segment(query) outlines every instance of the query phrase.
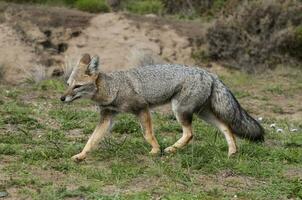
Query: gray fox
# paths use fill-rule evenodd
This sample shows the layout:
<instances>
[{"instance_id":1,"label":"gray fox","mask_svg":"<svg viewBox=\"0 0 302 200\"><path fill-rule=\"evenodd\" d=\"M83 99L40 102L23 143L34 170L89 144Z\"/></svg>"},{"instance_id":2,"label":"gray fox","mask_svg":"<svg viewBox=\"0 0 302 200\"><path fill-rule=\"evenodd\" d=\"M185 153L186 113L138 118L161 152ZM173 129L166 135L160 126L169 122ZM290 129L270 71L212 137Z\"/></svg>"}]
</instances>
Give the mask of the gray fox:
<instances>
[{"instance_id":1,"label":"gray fox","mask_svg":"<svg viewBox=\"0 0 302 200\"><path fill-rule=\"evenodd\" d=\"M158 154L161 150L153 132L150 111L149 109L155 106L171 102L173 112L182 127L183 131L182 137L174 144L164 149L165 153L171 153L184 146L189 143L193 136L192 129L192 118L194 113L199 117L209 123L217 127L225 136L228 146L228 157L236 153L237 149L234 135L254 141L264 141L264 130L261 125L246 112L240 105L231 92L216 75L200 68L174 64L169 64L153 65L134 68L126 71L120 71L109 73L105 73L99 72L99 58L95 56L91 58L89 54L84 54L77 65L73 70L67 82L69 87L65 93L60 99L64 102L71 102L79 98L89 98L96 102L100 109L101 118L98 124L81 153L71 157L76 161L80 161L86 158L87 154L98 144L108 130L113 119L116 114L122 112L127 112L135 114L139 118L144 134L145 139L153 147L149 154Z\"/></svg>"}]
</instances>

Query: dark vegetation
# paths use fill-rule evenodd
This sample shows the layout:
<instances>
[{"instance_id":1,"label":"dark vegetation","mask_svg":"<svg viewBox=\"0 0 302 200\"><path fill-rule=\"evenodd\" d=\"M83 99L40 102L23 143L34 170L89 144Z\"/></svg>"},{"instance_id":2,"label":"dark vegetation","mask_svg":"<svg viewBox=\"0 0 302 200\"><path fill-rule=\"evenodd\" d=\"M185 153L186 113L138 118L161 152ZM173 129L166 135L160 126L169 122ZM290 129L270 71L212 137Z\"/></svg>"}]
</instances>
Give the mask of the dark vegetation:
<instances>
[{"instance_id":1,"label":"dark vegetation","mask_svg":"<svg viewBox=\"0 0 302 200\"><path fill-rule=\"evenodd\" d=\"M223 61L224 64L230 66L250 72L270 68L274 68L277 64L284 63L290 63L294 64L302 61L302 6L301 2L295 1L256 1L239 6L234 14L225 18L221 16L208 31L207 35L208 47L208 52L204 54L211 59Z\"/></svg>"}]
</instances>

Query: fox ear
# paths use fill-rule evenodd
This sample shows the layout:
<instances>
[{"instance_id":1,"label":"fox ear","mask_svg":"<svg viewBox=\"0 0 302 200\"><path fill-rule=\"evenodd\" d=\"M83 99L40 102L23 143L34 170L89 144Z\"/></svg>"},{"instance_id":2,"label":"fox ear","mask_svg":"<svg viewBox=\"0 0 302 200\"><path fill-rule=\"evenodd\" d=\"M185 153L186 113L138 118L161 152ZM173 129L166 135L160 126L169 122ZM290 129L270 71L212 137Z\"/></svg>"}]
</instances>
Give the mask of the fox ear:
<instances>
[{"instance_id":1,"label":"fox ear","mask_svg":"<svg viewBox=\"0 0 302 200\"><path fill-rule=\"evenodd\" d=\"M99 61L99 57L97 56L93 56L91 59L91 60L87 68L86 73L89 75L93 75L98 73Z\"/></svg>"},{"instance_id":2,"label":"fox ear","mask_svg":"<svg viewBox=\"0 0 302 200\"><path fill-rule=\"evenodd\" d=\"M86 53L87 54L83 54L80 60L80 63L85 64L83 65L87 65L91 62L91 58L90 55Z\"/></svg>"}]
</instances>

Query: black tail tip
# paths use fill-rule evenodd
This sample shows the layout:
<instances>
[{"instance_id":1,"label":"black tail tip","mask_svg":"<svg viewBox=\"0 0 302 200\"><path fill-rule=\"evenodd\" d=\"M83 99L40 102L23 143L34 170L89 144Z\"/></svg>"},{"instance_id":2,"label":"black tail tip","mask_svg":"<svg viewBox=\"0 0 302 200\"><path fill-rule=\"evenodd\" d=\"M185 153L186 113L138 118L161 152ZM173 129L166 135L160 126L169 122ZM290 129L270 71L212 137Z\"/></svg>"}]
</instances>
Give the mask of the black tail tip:
<instances>
[{"instance_id":1,"label":"black tail tip","mask_svg":"<svg viewBox=\"0 0 302 200\"><path fill-rule=\"evenodd\" d=\"M261 136L254 139L253 141L257 143L263 143L265 140L263 135L261 135Z\"/></svg>"},{"instance_id":2,"label":"black tail tip","mask_svg":"<svg viewBox=\"0 0 302 200\"><path fill-rule=\"evenodd\" d=\"M248 139L253 142L259 143L263 143L265 141L264 134L260 134L262 135L258 135L255 137L249 137Z\"/></svg>"}]
</instances>

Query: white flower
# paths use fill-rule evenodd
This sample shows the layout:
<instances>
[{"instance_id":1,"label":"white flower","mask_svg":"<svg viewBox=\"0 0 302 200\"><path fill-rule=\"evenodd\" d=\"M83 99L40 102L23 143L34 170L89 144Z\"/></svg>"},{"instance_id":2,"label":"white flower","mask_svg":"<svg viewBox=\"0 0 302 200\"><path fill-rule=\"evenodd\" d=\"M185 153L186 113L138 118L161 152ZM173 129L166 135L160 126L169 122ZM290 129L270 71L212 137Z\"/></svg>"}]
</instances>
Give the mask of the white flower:
<instances>
[{"instance_id":1,"label":"white flower","mask_svg":"<svg viewBox=\"0 0 302 200\"><path fill-rule=\"evenodd\" d=\"M278 133L282 133L284 130L280 128L279 128L275 131Z\"/></svg>"},{"instance_id":2,"label":"white flower","mask_svg":"<svg viewBox=\"0 0 302 200\"><path fill-rule=\"evenodd\" d=\"M290 131L291 132L297 132L299 130L295 128L291 128Z\"/></svg>"},{"instance_id":3,"label":"white flower","mask_svg":"<svg viewBox=\"0 0 302 200\"><path fill-rule=\"evenodd\" d=\"M276 128L276 124L274 123L270 125L270 128Z\"/></svg>"}]
</instances>

